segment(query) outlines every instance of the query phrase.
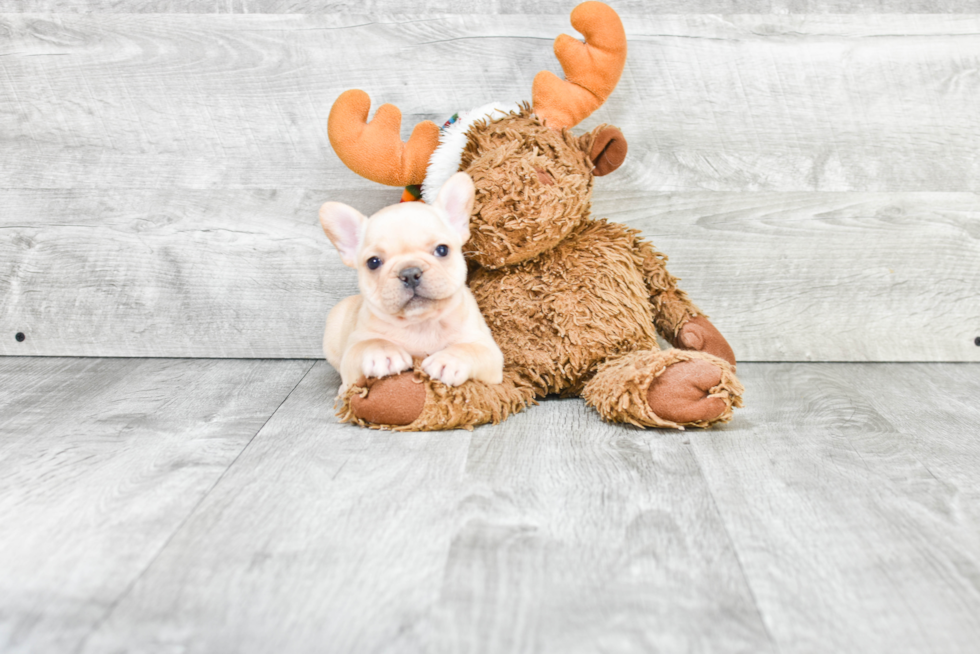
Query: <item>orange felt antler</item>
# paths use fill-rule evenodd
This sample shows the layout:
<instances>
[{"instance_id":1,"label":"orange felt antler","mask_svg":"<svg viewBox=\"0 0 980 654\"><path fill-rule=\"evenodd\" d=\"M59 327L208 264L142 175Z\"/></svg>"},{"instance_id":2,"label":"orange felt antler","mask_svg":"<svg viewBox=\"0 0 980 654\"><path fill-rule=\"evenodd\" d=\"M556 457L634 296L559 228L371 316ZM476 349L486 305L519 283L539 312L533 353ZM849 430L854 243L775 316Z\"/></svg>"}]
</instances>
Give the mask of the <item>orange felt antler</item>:
<instances>
[{"instance_id":1,"label":"orange felt antler","mask_svg":"<svg viewBox=\"0 0 980 654\"><path fill-rule=\"evenodd\" d=\"M548 126L557 129L576 125L600 107L616 86L624 68L627 50L625 32L620 18L612 8L602 2L588 1L578 5L571 13L571 25L585 37L585 43L562 33L554 42L554 51L563 68L566 80L562 80L549 71L541 71L535 77L533 83L533 105L535 113L544 120Z\"/></svg>"},{"instance_id":2,"label":"orange felt antler","mask_svg":"<svg viewBox=\"0 0 980 654\"><path fill-rule=\"evenodd\" d=\"M424 121L416 125L407 143L402 142L400 135L401 111L393 105L385 104L380 107L371 121L366 122L372 101L364 91L354 89L342 93L332 106L328 119L328 133L331 144L339 157L352 171L372 181L391 186L404 186L423 183L429 158L439 143L439 128L431 121Z\"/></svg>"}]
</instances>

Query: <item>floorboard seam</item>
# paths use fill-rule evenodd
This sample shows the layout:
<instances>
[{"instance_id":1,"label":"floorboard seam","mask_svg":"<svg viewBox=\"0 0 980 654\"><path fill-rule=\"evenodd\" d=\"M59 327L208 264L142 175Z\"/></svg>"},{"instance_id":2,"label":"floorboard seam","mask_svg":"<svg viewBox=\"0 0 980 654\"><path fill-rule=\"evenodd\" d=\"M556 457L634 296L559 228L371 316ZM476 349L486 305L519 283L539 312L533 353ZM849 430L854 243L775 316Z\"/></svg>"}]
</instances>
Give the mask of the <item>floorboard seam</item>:
<instances>
[{"instance_id":1,"label":"floorboard seam","mask_svg":"<svg viewBox=\"0 0 980 654\"><path fill-rule=\"evenodd\" d=\"M82 652L89 640L111 616L123 600L132 592L139 580L145 576L172 541L176 535L180 533L190 519L210 494L220 483L224 477L232 468L257 437L316 365L319 361L313 361L297 382L284 397L281 402L249 439L226 468L195 504L180 523L160 547L143 569L139 572L99 618L74 650L75 654Z\"/></svg>"},{"instance_id":2,"label":"floorboard seam","mask_svg":"<svg viewBox=\"0 0 980 654\"><path fill-rule=\"evenodd\" d=\"M717 501L713 490L705 473L696 449L693 438L689 438L691 445L690 449L699 472L704 482L708 495L725 532L725 536L728 541L750 596L756 609L757 614L770 642L777 653L781 651L779 644L773 636L744 567L736 545L730 533L728 525Z\"/></svg>"}]
</instances>

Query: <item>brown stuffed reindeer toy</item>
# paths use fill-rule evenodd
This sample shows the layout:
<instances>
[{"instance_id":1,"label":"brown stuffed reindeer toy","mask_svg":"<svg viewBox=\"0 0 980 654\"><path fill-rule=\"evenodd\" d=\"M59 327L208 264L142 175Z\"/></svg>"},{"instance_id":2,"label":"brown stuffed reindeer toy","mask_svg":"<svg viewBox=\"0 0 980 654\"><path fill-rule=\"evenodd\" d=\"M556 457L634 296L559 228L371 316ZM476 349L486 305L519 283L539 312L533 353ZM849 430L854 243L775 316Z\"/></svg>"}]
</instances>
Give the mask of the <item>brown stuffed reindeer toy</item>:
<instances>
[{"instance_id":1,"label":"brown stuffed reindeer toy","mask_svg":"<svg viewBox=\"0 0 980 654\"><path fill-rule=\"evenodd\" d=\"M735 357L726 340L677 285L665 267L666 258L628 227L589 216L593 179L617 170L626 156L626 140L617 128L603 125L579 137L569 130L599 107L616 86L626 61L626 38L620 18L608 5L591 1L580 4L571 14L571 24L586 37L585 43L562 34L553 47L567 80L543 71L533 81L533 105L489 106L464 114L442 131L429 121L417 125L407 143L400 141L400 111L384 104L369 124L370 99L362 91L347 91L335 102L329 117L329 135L336 153L352 171L380 183L400 186L421 184L423 198L434 197L442 183L458 170L470 174L477 190L467 251L470 268L469 284L505 358L504 383L495 385L472 381L451 388L429 378L419 369L384 378L360 380L341 397L340 417L367 426L405 430L464 428L499 421L545 395L582 396L604 419L651 427L707 426L729 420L743 390L735 374ZM656 338L657 331L674 347L661 351Z\"/></svg>"}]
</instances>

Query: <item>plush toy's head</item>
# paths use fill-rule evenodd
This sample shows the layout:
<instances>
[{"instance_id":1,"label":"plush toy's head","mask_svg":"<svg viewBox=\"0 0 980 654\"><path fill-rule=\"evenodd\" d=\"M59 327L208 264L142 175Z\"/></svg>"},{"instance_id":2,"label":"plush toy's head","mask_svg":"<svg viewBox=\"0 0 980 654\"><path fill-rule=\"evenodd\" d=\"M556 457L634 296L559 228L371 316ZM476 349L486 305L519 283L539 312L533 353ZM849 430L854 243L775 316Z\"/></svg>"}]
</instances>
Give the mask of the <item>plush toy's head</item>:
<instances>
[{"instance_id":1,"label":"plush toy's head","mask_svg":"<svg viewBox=\"0 0 980 654\"><path fill-rule=\"evenodd\" d=\"M584 43L564 34L557 38L553 47L566 75L566 81L547 71L539 72L533 83L533 107L527 104L503 108L494 104L469 113L440 138L439 129L428 120L416 126L407 144L400 141L400 111L392 105L383 105L370 123L366 123L371 101L361 90L347 91L336 100L329 117L329 135L335 151L350 168L365 177L389 185L422 185L422 196L434 198L443 181L458 170L470 173L477 190L471 226L471 238L466 247L471 259L484 267L496 268L519 263L555 246L589 213L593 176L607 174L620 166L626 156L626 142L618 128L603 125L580 137L569 130L597 109L616 86L626 61L626 39L621 20L608 5L590 0L577 6L571 14L572 25L587 38Z\"/></svg>"},{"instance_id":2,"label":"plush toy's head","mask_svg":"<svg viewBox=\"0 0 980 654\"><path fill-rule=\"evenodd\" d=\"M476 186L476 198L471 224L471 238L466 247L471 259L483 266L493 268L516 264L554 247L589 213L594 175L606 174L618 167L625 155L625 141L617 128L604 126L582 136L573 135L569 129L556 130L549 127L525 105L518 114L496 121L486 120L474 126L461 157L460 169L470 174Z\"/></svg>"}]
</instances>

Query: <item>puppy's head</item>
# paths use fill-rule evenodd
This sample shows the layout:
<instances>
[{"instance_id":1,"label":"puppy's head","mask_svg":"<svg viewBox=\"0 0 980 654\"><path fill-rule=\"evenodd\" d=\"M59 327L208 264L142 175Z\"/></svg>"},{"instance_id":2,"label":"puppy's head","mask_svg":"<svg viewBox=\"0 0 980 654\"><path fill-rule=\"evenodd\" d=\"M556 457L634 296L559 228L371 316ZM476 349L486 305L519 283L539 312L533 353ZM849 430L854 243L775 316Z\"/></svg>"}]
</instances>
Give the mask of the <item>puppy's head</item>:
<instances>
[{"instance_id":1,"label":"puppy's head","mask_svg":"<svg viewBox=\"0 0 980 654\"><path fill-rule=\"evenodd\" d=\"M468 274L461 247L469 238L469 222L474 200L474 184L466 173L458 173L445 182L433 206L411 201L387 207L367 218L353 208L341 203L328 202L321 207L319 215L321 225L347 265L357 269L361 294L369 305L382 313L406 319L424 319L436 312L463 288Z\"/></svg>"}]
</instances>

